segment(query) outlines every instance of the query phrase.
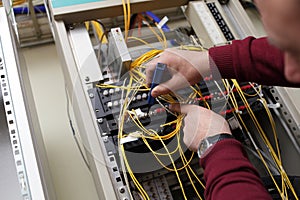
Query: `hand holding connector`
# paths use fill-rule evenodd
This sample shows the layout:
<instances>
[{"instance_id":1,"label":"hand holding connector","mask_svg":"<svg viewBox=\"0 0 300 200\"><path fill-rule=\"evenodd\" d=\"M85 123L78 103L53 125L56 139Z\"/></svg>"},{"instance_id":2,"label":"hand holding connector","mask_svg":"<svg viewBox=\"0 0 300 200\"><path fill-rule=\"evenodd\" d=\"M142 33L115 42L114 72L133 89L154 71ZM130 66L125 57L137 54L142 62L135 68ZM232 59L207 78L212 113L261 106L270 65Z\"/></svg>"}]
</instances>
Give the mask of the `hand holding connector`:
<instances>
[{"instance_id":1,"label":"hand holding connector","mask_svg":"<svg viewBox=\"0 0 300 200\"><path fill-rule=\"evenodd\" d=\"M164 63L168 68L168 72L173 76L166 81L161 81L158 86L151 88L151 95L154 97L176 91L176 90L184 88L199 82L202 77L206 77L210 74L209 59L208 52L202 51L195 51L181 50L173 48L171 49L166 49L159 57L154 59L147 64L146 73L146 81L149 86L153 83L153 78L156 68L157 63Z\"/></svg>"},{"instance_id":2,"label":"hand holding connector","mask_svg":"<svg viewBox=\"0 0 300 200\"><path fill-rule=\"evenodd\" d=\"M204 138L213 136L219 134L232 134L228 124L226 120L220 115L212 111L197 105L186 105L172 104L170 107L171 110L175 112L185 114L183 131L184 133L183 140L187 147L192 151L197 151L200 143Z\"/></svg>"},{"instance_id":3,"label":"hand holding connector","mask_svg":"<svg viewBox=\"0 0 300 200\"><path fill-rule=\"evenodd\" d=\"M155 98L151 95L153 89L162 82L163 79L166 75L167 69L167 65L162 63L157 63L157 64L154 71L151 84L150 85L150 90L147 101L150 108L155 102Z\"/></svg>"}]
</instances>

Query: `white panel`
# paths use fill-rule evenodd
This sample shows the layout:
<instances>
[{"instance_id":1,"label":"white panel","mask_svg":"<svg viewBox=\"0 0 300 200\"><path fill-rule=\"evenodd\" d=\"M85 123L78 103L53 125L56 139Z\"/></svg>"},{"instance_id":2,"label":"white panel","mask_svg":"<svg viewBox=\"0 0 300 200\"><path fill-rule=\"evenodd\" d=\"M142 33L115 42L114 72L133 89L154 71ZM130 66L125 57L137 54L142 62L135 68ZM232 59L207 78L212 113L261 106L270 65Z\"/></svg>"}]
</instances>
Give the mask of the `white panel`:
<instances>
[{"instance_id":1,"label":"white panel","mask_svg":"<svg viewBox=\"0 0 300 200\"><path fill-rule=\"evenodd\" d=\"M23 93L21 87L21 81L19 77L18 62L15 52L15 48L9 28L9 26L4 8L0 8L0 55L2 58L2 63L0 71L1 75L1 82L6 84L6 89L3 93L3 98L4 102L11 102L8 104L5 103L5 108L6 112L10 111L12 113L7 115L7 121L12 143L13 150L20 150L19 154L14 153L14 156L16 164L17 174L21 188L21 192L24 200L41 200L45 199L45 195L43 189L35 151L31 132L28 121L29 120L25 108Z\"/></svg>"},{"instance_id":2,"label":"white panel","mask_svg":"<svg viewBox=\"0 0 300 200\"><path fill-rule=\"evenodd\" d=\"M76 63L76 66L80 75L81 79L82 80L87 83L102 80L102 75L96 56L88 33L84 25L76 27L72 30L70 30L70 35L71 41L70 41L72 46Z\"/></svg>"}]
</instances>

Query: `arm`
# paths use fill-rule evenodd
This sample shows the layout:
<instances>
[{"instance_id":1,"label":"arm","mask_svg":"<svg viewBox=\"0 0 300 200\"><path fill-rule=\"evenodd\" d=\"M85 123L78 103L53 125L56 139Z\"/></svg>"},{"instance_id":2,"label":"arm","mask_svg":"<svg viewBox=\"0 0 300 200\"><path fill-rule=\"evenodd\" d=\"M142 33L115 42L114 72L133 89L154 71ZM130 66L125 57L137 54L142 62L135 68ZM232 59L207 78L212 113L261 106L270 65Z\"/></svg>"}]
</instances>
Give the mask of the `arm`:
<instances>
[{"instance_id":1,"label":"arm","mask_svg":"<svg viewBox=\"0 0 300 200\"><path fill-rule=\"evenodd\" d=\"M229 199L252 200L252 199L259 200L270 200L272 199L264 187L261 181L257 172L248 159L246 154L243 149L241 143L233 139L226 139L228 140L223 140L217 143L209 153L205 157L201 159L201 165L204 169L204 178L206 182L205 199L222 199L226 200Z\"/></svg>"},{"instance_id":2,"label":"arm","mask_svg":"<svg viewBox=\"0 0 300 200\"><path fill-rule=\"evenodd\" d=\"M208 52L204 51L191 51L174 49L167 49L158 57L147 64L146 73L147 82L149 85L156 64L159 62L167 64L170 71L173 76L170 80L163 83L155 88L152 92L152 96L156 97L160 95L165 94L198 82L202 78L212 73L215 79L225 78L230 79L236 79L239 81L256 82L265 85L285 86L294 87L300 87L300 84L294 84L286 80L284 73L284 57L282 52L268 43L267 38L262 38L256 39L252 37L249 37L243 40L235 40L232 44L223 46L210 48Z\"/></svg>"},{"instance_id":3,"label":"arm","mask_svg":"<svg viewBox=\"0 0 300 200\"><path fill-rule=\"evenodd\" d=\"M209 200L214 199L231 200L235 199L248 200L271 200L270 196L264 187L257 172L248 159L246 154L243 149L241 143L233 139L227 139L219 141L215 144L204 153L205 157L201 158L201 165L204 169L204 178L206 182L205 198ZM183 130L184 134L183 141L190 150L197 151L200 143L204 138L220 134L231 134L228 124L223 117L209 110L199 106L193 105L172 105L172 110L186 114L184 121L184 126Z\"/></svg>"},{"instance_id":4,"label":"arm","mask_svg":"<svg viewBox=\"0 0 300 200\"><path fill-rule=\"evenodd\" d=\"M256 82L260 84L268 85L285 86L292 86L290 87L300 86L300 84L293 84L287 81L284 75L284 58L283 54L280 50L273 46L269 44L267 38L262 38L256 39L253 37L249 37L245 39L233 41L232 45L227 45L218 47L214 47L209 49L210 61L210 67L214 75L215 67L216 66L221 75L222 78L234 78L240 81L247 81Z\"/></svg>"}]
</instances>

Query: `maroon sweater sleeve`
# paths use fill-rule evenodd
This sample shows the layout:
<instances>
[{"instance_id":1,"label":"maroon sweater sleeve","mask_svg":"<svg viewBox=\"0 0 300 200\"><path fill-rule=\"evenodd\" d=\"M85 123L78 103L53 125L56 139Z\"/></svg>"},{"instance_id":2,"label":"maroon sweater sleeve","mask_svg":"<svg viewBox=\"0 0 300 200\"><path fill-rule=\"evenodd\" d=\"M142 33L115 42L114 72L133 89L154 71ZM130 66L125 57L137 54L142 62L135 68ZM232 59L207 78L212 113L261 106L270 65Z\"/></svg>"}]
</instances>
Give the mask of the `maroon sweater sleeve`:
<instances>
[{"instance_id":1,"label":"maroon sweater sleeve","mask_svg":"<svg viewBox=\"0 0 300 200\"><path fill-rule=\"evenodd\" d=\"M200 163L204 170L204 178L206 182L205 199L208 200L231 200L235 199L244 200L270 200L272 199L264 187L261 181L257 172L248 159L242 147L241 143L233 139L227 139L220 141L214 145L213 149L203 158L202 158Z\"/></svg>"},{"instance_id":2,"label":"maroon sweater sleeve","mask_svg":"<svg viewBox=\"0 0 300 200\"><path fill-rule=\"evenodd\" d=\"M293 84L287 81L284 75L284 58L283 54L280 50L273 46L269 44L267 38L262 38L256 39L253 37L249 37L245 39L233 41L232 45L227 45L218 47L214 47L209 49L210 63L213 74L216 74L216 69L219 71L222 78L235 79L239 81L246 82L250 81L255 82L259 84L275 86L282 86L299 87L300 84Z\"/></svg>"}]
</instances>

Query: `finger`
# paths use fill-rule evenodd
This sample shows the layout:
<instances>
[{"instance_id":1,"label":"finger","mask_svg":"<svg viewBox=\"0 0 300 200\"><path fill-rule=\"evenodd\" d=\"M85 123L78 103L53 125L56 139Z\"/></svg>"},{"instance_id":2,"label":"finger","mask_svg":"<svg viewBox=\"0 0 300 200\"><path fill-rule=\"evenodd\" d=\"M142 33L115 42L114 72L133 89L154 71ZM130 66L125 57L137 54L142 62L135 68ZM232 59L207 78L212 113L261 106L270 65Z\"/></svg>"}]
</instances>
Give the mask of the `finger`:
<instances>
[{"instance_id":1,"label":"finger","mask_svg":"<svg viewBox=\"0 0 300 200\"><path fill-rule=\"evenodd\" d=\"M159 85L157 86L152 90L151 95L151 96L155 98L161 95L167 94L171 92L172 90L167 87L166 87L163 85Z\"/></svg>"},{"instance_id":2,"label":"finger","mask_svg":"<svg viewBox=\"0 0 300 200\"><path fill-rule=\"evenodd\" d=\"M151 95L154 97L158 97L156 96L167 94L171 92L175 92L176 90L190 86L189 82L180 74L178 73L172 76L172 78L167 81L160 84L153 89Z\"/></svg>"},{"instance_id":3,"label":"finger","mask_svg":"<svg viewBox=\"0 0 300 200\"><path fill-rule=\"evenodd\" d=\"M177 104L176 104L171 104L170 106L170 110L176 112L184 114L186 114L194 110L201 108L200 106L194 105Z\"/></svg>"},{"instance_id":4,"label":"finger","mask_svg":"<svg viewBox=\"0 0 300 200\"><path fill-rule=\"evenodd\" d=\"M188 130L187 126L184 126L183 131L184 135L183 137L183 141L187 148L191 151L197 151L197 145L198 147L197 142L200 140L197 137L197 133L194 133L190 130Z\"/></svg>"},{"instance_id":5,"label":"finger","mask_svg":"<svg viewBox=\"0 0 300 200\"><path fill-rule=\"evenodd\" d=\"M151 94L153 97L157 97L158 96L168 94L173 91L176 91L178 89L176 78L173 76L171 79L165 82L160 84L153 89Z\"/></svg>"},{"instance_id":6,"label":"finger","mask_svg":"<svg viewBox=\"0 0 300 200\"><path fill-rule=\"evenodd\" d=\"M175 104L171 104L169 107L170 110L174 112L181 113L181 108L180 110L181 106L184 106L182 104L176 103Z\"/></svg>"},{"instance_id":7,"label":"finger","mask_svg":"<svg viewBox=\"0 0 300 200\"><path fill-rule=\"evenodd\" d=\"M188 114L188 113L193 111L197 111L198 115L197 115L198 117L204 115L209 115L214 111L208 110L208 109L197 105L185 104L171 104L169 108L172 111L184 114Z\"/></svg>"},{"instance_id":8,"label":"finger","mask_svg":"<svg viewBox=\"0 0 300 200\"><path fill-rule=\"evenodd\" d=\"M150 86L152 81L153 74L158 63L163 63L167 65L168 66L172 60L169 56L169 54L165 49L165 51L161 53L155 58L146 64L146 82L148 86Z\"/></svg>"}]
</instances>

